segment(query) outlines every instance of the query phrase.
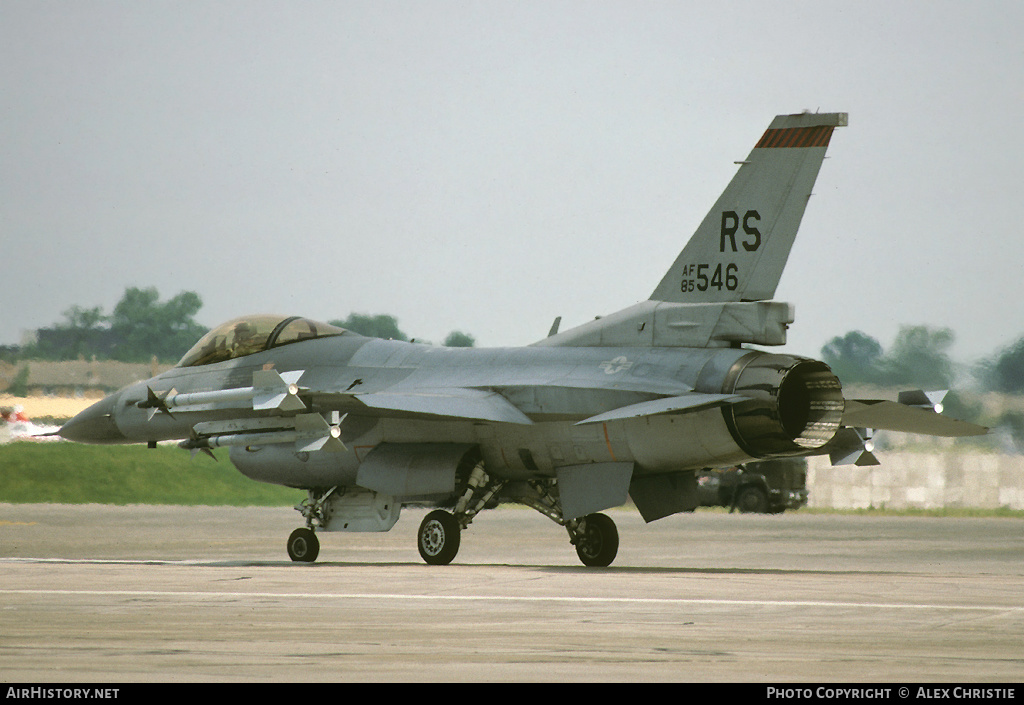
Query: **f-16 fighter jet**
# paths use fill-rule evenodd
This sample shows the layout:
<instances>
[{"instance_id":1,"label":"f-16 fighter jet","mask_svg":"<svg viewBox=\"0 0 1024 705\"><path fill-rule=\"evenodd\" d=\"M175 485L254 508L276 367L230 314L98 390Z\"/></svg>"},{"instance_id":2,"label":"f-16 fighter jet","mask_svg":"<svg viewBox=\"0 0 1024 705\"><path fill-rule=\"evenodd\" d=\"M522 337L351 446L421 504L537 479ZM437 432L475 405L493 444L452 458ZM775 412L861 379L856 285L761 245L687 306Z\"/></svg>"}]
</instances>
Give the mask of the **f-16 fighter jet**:
<instances>
[{"instance_id":1,"label":"f-16 fighter jet","mask_svg":"<svg viewBox=\"0 0 1024 705\"><path fill-rule=\"evenodd\" d=\"M871 452L872 428L951 437L982 434L988 429L942 416L937 397L918 390L902 394L897 401L845 399L840 382L824 362L752 348L783 345L794 314L791 304L772 301L834 129L848 124L845 113L776 116L648 300L560 333L557 318L547 338L521 348L449 348L365 337L338 327L300 317L257 315L233 320L210 331L171 370L110 395L66 423L58 432L66 439L89 443L150 443L173 440L196 452L228 447L231 463L251 479L308 490L308 498L298 506L305 523L288 538L287 551L294 561L314 561L319 553L318 531L387 531L398 521L403 505L431 506L418 531L418 550L428 564L449 564L457 555L461 534L481 511L507 502L528 505L566 528L581 561L588 566L609 566L620 544L616 526L603 510L632 501L647 523L699 505L695 471L787 456L829 455L833 463L878 464Z\"/></svg>"}]
</instances>

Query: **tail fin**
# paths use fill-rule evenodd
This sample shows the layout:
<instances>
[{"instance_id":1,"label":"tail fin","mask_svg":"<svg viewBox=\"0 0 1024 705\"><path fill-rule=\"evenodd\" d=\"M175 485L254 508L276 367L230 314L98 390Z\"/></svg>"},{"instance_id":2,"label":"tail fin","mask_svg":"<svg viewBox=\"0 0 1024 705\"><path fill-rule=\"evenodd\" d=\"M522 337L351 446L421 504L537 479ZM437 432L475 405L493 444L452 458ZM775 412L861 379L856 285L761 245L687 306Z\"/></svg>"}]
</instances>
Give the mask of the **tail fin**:
<instances>
[{"instance_id":1,"label":"tail fin","mask_svg":"<svg viewBox=\"0 0 1024 705\"><path fill-rule=\"evenodd\" d=\"M804 113L776 117L692 237L651 296L651 300L680 303L710 303L767 300L774 296L834 128L848 124L847 113Z\"/></svg>"}]
</instances>

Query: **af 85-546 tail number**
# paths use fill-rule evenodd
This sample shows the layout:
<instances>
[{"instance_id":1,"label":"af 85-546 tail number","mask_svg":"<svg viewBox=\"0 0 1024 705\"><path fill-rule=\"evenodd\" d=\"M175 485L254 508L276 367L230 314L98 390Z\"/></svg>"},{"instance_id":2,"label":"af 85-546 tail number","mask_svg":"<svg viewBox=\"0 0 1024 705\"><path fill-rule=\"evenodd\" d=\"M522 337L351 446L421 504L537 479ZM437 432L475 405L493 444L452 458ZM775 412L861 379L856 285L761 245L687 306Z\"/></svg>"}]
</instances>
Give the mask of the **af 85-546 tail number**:
<instances>
[{"instance_id":1,"label":"af 85-546 tail number","mask_svg":"<svg viewBox=\"0 0 1024 705\"><path fill-rule=\"evenodd\" d=\"M756 226L760 219L760 214L755 210L747 210L741 218L736 211L722 211L720 241L720 252L740 253L741 249L746 252L756 252L762 244L761 232ZM680 287L681 292L706 291L710 289L734 291L739 287L739 266L735 263L691 263L684 267ZM742 225L743 236L738 240L737 235Z\"/></svg>"},{"instance_id":2,"label":"af 85-546 tail number","mask_svg":"<svg viewBox=\"0 0 1024 705\"><path fill-rule=\"evenodd\" d=\"M729 263L724 266L719 262L712 271L710 264L702 263L700 264L690 264L684 268L684 277L681 282L681 291L686 292L699 291L703 292L710 289L735 291L739 286L738 275L739 266L734 263Z\"/></svg>"}]
</instances>

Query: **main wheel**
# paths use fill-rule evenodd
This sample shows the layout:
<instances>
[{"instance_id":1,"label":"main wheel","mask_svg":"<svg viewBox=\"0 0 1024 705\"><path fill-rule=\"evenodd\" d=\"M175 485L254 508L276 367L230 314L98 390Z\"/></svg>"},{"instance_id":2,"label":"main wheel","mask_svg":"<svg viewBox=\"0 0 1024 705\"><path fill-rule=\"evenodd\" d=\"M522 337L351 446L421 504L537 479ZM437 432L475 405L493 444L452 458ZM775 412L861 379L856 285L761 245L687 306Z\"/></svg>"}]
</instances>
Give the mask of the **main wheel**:
<instances>
[{"instance_id":1,"label":"main wheel","mask_svg":"<svg viewBox=\"0 0 1024 705\"><path fill-rule=\"evenodd\" d=\"M420 555L427 564L434 565L447 565L455 558L460 546L461 527L453 515L443 510L435 510L426 516L419 527L417 543Z\"/></svg>"},{"instance_id":2,"label":"main wheel","mask_svg":"<svg viewBox=\"0 0 1024 705\"><path fill-rule=\"evenodd\" d=\"M313 562L317 558L319 550L319 541L315 534L311 529L305 528L299 528L292 532L288 540L287 545L288 554L293 561L302 562Z\"/></svg>"},{"instance_id":3,"label":"main wheel","mask_svg":"<svg viewBox=\"0 0 1024 705\"><path fill-rule=\"evenodd\" d=\"M584 517L581 528L582 536L576 543L577 554L584 565L595 567L605 567L611 564L616 556L619 543L617 529L612 519L602 513L594 513Z\"/></svg>"},{"instance_id":4,"label":"main wheel","mask_svg":"<svg viewBox=\"0 0 1024 705\"><path fill-rule=\"evenodd\" d=\"M768 498L764 491L757 487L752 486L742 489L736 501L736 506L741 513L766 513L768 510Z\"/></svg>"}]
</instances>

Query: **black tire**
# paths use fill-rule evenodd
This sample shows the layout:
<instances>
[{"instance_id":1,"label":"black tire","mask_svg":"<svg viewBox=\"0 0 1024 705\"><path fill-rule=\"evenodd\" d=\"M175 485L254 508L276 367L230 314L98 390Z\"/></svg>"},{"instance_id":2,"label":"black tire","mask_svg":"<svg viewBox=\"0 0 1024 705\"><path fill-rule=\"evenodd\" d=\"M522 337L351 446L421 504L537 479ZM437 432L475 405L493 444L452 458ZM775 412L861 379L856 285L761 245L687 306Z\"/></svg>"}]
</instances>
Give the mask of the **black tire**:
<instances>
[{"instance_id":1,"label":"black tire","mask_svg":"<svg viewBox=\"0 0 1024 705\"><path fill-rule=\"evenodd\" d=\"M767 513L768 509L768 498L765 492L761 489L755 486L751 486L742 489L736 501L736 508L742 513Z\"/></svg>"},{"instance_id":2,"label":"black tire","mask_svg":"<svg viewBox=\"0 0 1024 705\"><path fill-rule=\"evenodd\" d=\"M443 510L436 510L429 513L422 522L417 533L417 543L420 555L427 564L434 565L447 565L455 558L460 546L461 527L453 515Z\"/></svg>"},{"instance_id":3,"label":"black tire","mask_svg":"<svg viewBox=\"0 0 1024 705\"><path fill-rule=\"evenodd\" d=\"M583 536L579 539L576 545L577 554L584 565L592 567L605 567L611 564L616 556L619 543L619 539L617 529L612 519L602 513L594 513L583 518L582 528Z\"/></svg>"},{"instance_id":4,"label":"black tire","mask_svg":"<svg viewBox=\"0 0 1024 705\"><path fill-rule=\"evenodd\" d=\"M311 530L307 528L299 528L292 532L287 543L287 549L291 560L298 562L312 562L316 560L319 552L319 541L315 533Z\"/></svg>"}]
</instances>

